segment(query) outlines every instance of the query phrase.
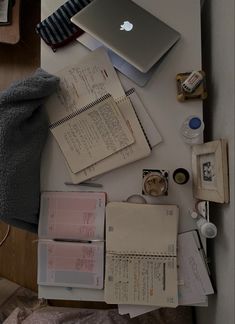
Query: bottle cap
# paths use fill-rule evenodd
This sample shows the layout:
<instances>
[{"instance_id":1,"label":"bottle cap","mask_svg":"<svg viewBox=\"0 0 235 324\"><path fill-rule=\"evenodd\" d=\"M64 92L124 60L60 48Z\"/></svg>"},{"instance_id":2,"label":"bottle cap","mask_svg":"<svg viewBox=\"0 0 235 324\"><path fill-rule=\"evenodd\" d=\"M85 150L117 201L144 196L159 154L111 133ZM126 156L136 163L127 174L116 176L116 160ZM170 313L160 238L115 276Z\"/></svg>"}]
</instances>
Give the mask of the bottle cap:
<instances>
[{"instance_id":1,"label":"bottle cap","mask_svg":"<svg viewBox=\"0 0 235 324\"><path fill-rule=\"evenodd\" d=\"M189 123L189 127L192 129L196 129L200 128L201 124L201 122L200 118L196 117L194 117L190 119Z\"/></svg>"},{"instance_id":2,"label":"bottle cap","mask_svg":"<svg viewBox=\"0 0 235 324\"><path fill-rule=\"evenodd\" d=\"M212 238L216 237L217 233L217 229L215 225L213 223L207 222L203 224L200 229L202 235L207 238Z\"/></svg>"},{"instance_id":3,"label":"bottle cap","mask_svg":"<svg viewBox=\"0 0 235 324\"><path fill-rule=\"evenodd\" d=\"M191 216L193 219L197 219L198 215L196 211L192 211L191 214Z\"/></svg>"}]
</instances>

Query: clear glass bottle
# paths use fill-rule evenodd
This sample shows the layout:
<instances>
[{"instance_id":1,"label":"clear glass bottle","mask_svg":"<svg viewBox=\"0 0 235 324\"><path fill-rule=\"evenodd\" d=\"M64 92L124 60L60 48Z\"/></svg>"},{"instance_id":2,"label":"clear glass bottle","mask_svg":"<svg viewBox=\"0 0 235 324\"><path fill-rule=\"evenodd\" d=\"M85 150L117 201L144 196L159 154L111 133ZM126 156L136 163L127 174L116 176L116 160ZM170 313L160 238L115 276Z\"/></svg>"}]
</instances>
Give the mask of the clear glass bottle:
<instances>
[{"instance_id":1,"label":"clear glass bottle","mask_svg":"<svg viewBox=\"0 0 235 324\"><path fill-rule=\"evenodd\" d=\"M184 141L185 142L189 144L196 144L201 142L204 129L204 124L202 120L197 116L189 116L183 123L180 130L182 136Z\"/></svg>"}]
</instances>

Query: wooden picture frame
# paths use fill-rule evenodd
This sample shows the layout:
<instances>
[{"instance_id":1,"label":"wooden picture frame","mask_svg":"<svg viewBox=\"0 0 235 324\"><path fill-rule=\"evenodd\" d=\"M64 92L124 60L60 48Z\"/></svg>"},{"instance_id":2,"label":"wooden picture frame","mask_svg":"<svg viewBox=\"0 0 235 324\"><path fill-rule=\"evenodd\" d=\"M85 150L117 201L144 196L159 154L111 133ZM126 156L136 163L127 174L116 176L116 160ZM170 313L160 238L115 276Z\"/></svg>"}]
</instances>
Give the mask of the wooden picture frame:
<instances>
[{"instance_id":1,"label":"wooden picture frame","mask_svg":"<svg viewBox=\"0 0 235 324\"><path fill-rule=\"evenodd\" d=\"M228 169L227 154L227 140L221 139L201 144L192 146L192 165L193 185L193 189L194 197L198 199L211 201L221 203L228 203L229 201Z\"/></svg>"}]
</instances>

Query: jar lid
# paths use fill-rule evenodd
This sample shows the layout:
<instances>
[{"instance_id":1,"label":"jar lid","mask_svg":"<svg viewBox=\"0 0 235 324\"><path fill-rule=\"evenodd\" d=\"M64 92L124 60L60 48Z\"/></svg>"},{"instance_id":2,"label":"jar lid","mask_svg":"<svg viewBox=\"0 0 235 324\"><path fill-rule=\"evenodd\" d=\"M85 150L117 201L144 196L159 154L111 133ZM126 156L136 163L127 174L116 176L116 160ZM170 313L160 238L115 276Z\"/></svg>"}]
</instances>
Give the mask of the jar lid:
<instances>
[{"instance_id":1,"label":"jar lid","mask_svg":"<svg viewBox=\"0 0 235 324\"><path fill-rule=\"evenodd\" d=\"M192 211L191 213L191 217L194 219L197 219L198 217L198 215L196 211Z\"/></svg>"},{"instance_id":2,"label":"jar lid","mask_svg":"<svg viewBox=\"0 0 235 324\"><path fill-rule=\"evenodd\" d=\"M186 169L182 168L180 168L176 169L173 173L173 177L174 181L178 184L184 184L188 182L189 178L189 173Z\"/></svg>"},{"instance_id":3,"label":"jar lid","mask_svg":"<svg viewBox=\"0 0 235 324\"><path fill-rule=\"evenodd\" d=\"M200 118L196 117L194 117L190 119L189 123L189 127L192 129L196 129L200 128L201 124L201 122Z\"/></svg>"}]
</instances>

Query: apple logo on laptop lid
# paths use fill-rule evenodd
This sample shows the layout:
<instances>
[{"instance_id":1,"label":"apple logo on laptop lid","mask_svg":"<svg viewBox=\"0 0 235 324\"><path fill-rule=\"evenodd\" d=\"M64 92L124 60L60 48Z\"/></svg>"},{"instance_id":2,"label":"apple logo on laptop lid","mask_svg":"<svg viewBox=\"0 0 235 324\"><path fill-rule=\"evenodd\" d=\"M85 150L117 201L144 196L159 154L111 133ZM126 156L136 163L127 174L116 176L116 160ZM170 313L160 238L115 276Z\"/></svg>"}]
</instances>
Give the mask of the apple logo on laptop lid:
<instances>
[{"instance_id":1,"label":"apple logo on laptop lid","mask_svg":"<svg viewBox=\"0 0 235 324\"><path fill-rule=\"evenodd\" d=\"M132 23L128 21L124 21L123 24L120 25L120 30L129 31L131 31L133 28L133 24Z\"/></svg>"}]
</instances>

